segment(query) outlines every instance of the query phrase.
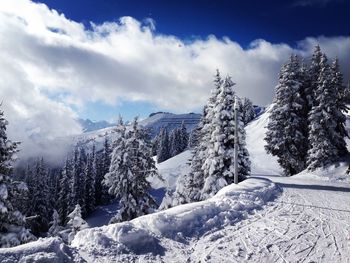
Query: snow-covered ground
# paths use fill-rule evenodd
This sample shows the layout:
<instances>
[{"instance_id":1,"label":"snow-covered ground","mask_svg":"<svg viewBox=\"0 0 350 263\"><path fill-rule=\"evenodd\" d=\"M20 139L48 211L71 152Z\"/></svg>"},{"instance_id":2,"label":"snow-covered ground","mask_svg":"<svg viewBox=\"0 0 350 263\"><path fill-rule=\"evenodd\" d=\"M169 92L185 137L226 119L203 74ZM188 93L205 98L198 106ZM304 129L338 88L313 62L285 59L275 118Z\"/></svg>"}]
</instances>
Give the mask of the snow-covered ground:
<instances>
[{"instance_id":1,"label":"snow-covered ground","mask_svg":"<svg viewBox=\"0 0 350 263\"><path fill-rule=\"evenodd\" d=\"M12 248L0 249L0 263L34 263L38 262L47 263L54 263L73 262L80 263L85 262L84 260L74 248L70 247L63 243L62 239L55 237L57 238L42 238L36 241L32 242Z\"/></svg>"},{"instance_id":2,"label":"snow-covered ground","mask_svg":"<svg viewBox=\"0 0 350 263\"><path fill-rule=\"evenodd\" d=\"M189 262L196 262L317 262L350 262L350 184L316 180L311 180L305 173L303 176L284 178L286 177L267 177L283 189L282 194L262 210L258 211L246 220L241 221L234 225L208 235L197 241L194 247Z\"/></svg>"},{"instance_id":3,"label":"snow-covered ground","mask_svg":"<svg viewBox=\"0 0 350 263\"><path fill-rule=\"evenodd\" d=\"M132 262L137 259L153 262L186 262L192 252L192 246L207 235L214 234L213 241L217 237L214 233L245 219L259 210L270 200L276 197L280 191L270 180L262 178L251 178L238 185L230 185L222 189L213 197L205 201L178 206L164 211L140 217L128 222L84 230L79 232L73 241L71 245L81 251L87 261L92 262Z\"/></svg>"},{"instance_id":4,"label":"snow-covered ground","mask_svg":"<svg viewBox=\"0 0 350 263\"><path fill-rule=\"evenodd\" d=\"M211 199L201 202L183 205L135 219L129 222L87 229L78 233L71 246L67 246L57 239L44 239L11 249L0 249L0 262L17 262L21 259L25 262L38 262L32 258L48 257L48 262L80 262L84 260L90 262L262 262L350 262L350 175L345 174L349 164L346 158L337 164L311 173L305 171L292 177L282 177L277 175L281 173L275 158L266 154L263 140L268 120L269 108L265 113L247 126L247 145L251 156L253 177L239 184L227 186ZM158 169L165 180L150 179L152 187L156 190L168 188L173 189L178 176L188 171L187 161L192 155L187 151L158 165ZM91 226L100 225L99 212L89 222ZM104 212L111 213L113 209Z\"/></svg>"}]
</instances>

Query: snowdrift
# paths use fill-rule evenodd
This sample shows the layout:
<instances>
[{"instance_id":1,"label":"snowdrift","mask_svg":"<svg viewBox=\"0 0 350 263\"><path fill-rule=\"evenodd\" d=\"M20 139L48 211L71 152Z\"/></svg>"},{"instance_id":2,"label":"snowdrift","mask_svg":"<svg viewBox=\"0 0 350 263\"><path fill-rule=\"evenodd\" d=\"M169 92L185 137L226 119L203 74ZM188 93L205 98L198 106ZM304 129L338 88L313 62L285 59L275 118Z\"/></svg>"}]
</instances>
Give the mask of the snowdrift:
<instances>
[{"instance_id":1,"label":"snowdrift","mask_svg":"<svg viewBox=\"0 0 350 263\"><path fill-rule=\"evenodd\" d=\"M60 238L57 237L53 238L42 238L36 241L15 247L11 248L6 248L0 249L0 263L16 263L20 262L23 263L44 262L57 263L70 262L74 262L78 263L83 262L87 262L75 251L77 250L71 248L64 244Z\"/></svg>"},{"instance_id":2,"label":"snowdrift","mask_svg":"<svg viewBox=\"0 0 350 263\"><path fill-rule=\"evenodd\" d=\"M329 166L325 168L321 168L317 169L316 170L311 172L307 170L305 170L298 174L294 175L293 174L293 178L298 179L297 178L309 180L319 180L333 182L339 182L350 183L350 174L347 174L347 169L348 171L350 161L350 157L349 156L343 159L348 159Z\"/></svg>"},{"instance_id":3,"label":"snowdrift","mask_svg":"<svg viewBox=\"0 0 350 263\"><path fill-rule=\"evenodd\" d=\"M279 194L279 188L268 179L256 178L250 178L238 185L230 185L222 189L213 197L204 201L179 206L160 212L140 217L130 221L96 228L88 229L79 232L72 242L72 246L100 262L109 262L117 260L123 254L145 254L162 255L167 249L161 244L164 244L164 239L169 239L178 242L186 242L186 239L197 238L204 234L221 229L228 225L232 225L244 219L255 210L262 208L264 204Z\"/></svg>"}]
</instances>

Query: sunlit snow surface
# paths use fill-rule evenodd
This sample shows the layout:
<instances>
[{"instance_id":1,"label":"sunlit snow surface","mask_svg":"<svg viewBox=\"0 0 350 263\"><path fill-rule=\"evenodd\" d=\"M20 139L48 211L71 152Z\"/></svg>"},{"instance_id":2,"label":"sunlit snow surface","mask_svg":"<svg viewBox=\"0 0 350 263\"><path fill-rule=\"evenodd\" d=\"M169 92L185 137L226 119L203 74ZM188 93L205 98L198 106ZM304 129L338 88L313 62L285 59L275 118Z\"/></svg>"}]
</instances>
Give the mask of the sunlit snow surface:
<instances>
[{"instance_id":1,"label":"sunlit snow surface","mask_svg":"<svg viewBox=\"0 0 350 263\"><path fill-rule=\"evenodd\" d=\"M88 262L328 262L350 262L350 176L346 174L349 162L346 158L339 163L312 173L305 171L292 177L278 177L281 172L275 159L265 153L263 140L268 120L269 108L265 113L247 126L247 145L251 156L253 177L237 185L227 186L211 199L201 202L178 206L167 210L138 218L129 222L87 229L78 233L71 246L66 246L57 239L44 239L11 249L0 249L0 262L40 262L66 262L80 262L84 259ZM191 155L188 151L157 165L165 180L161 181L150 177L151 186L156 189L174 188L178 175L189 171L187 163ZM100 225L107 220L97 214L93 219L91 225Z\"/></svg>"}]
</instances>

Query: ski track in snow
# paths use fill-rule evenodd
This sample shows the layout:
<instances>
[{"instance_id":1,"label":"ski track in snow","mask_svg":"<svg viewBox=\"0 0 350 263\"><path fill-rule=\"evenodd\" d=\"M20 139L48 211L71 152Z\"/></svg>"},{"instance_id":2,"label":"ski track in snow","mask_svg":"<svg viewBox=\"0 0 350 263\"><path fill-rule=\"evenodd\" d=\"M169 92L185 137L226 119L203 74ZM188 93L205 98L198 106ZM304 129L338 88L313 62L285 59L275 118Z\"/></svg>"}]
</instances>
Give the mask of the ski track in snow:
<instances>
[{"instance_id":1,"label":"ski track in snow","mask_svg":"<svg viewBox=\"0 0 350 263\"><path fill-rule=\"evenodd\" d=\"M282 195L274 201L268 204L264 210L257 211L254 215L233 226L228 227L202 238L192 244L192 253L189 257L188 262L350 262L350 184L313 181L281 177L268 177L284 189Z\"/></svg>"}]
</instances>

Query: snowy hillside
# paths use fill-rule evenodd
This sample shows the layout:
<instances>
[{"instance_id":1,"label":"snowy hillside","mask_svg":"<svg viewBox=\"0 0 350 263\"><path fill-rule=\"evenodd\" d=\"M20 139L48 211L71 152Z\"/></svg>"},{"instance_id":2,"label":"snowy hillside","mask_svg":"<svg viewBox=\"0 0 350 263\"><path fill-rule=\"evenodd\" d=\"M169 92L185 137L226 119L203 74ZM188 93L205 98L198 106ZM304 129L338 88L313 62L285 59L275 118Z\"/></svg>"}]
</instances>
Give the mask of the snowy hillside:
<instances>
[{"instance_id":1,"label":"snowy hillside","mask_svg":"<svg viewBox=\"0 0 350 263\"><path fill-rule=\"evenodd\" d=\"M347 160L324 169L319 169L312 173L305 171L292 177L279 177L280 171L276 159L265 153L263 140L269 116L270 108L246 127L248 148L251 158L253 176L238 185L230 185L224 188L213 197L205 201L178 206L167 210L140 217L128 222L91 228L79 232L69 247L57 238L42 239L28 244L8 249L0 249L0 262L35 262L40 259L50 259L50 262L133 262L138 260L149 262L299 262L307 258L314 262L349 262L350 247L346 245L349 241L350 230L349 226L350 216L348 205L350 201L350 176L346 174L348 164ZM154 190L174 189L176 181L180 174L188 172L188 161L191 157L190 151L186 151L156 166L165 181L154 178L148 178ZM114 213L115 204L96 212L88 221L91 227L106 223ZM100 134L109 131L112 135L112 129L106 128Z\"/></svg>"},{"instance_id":2,"label":"snowy hillside","mask_svg":"<svg viewBox=\"0 0 350 263\"><path fill-rule=\"evenodd\" d=\"M250 155L251 165L252 174L266 175L273 174L281 174L281 170L279 166L275 157L267 154L264 147L266 143L264 140L267 125L269 120L269 116L272 106L271 104L266 110L266 111L259 116L253 121L246 126L246 141L248 150Z\"/></svg>"}]
</instances>

